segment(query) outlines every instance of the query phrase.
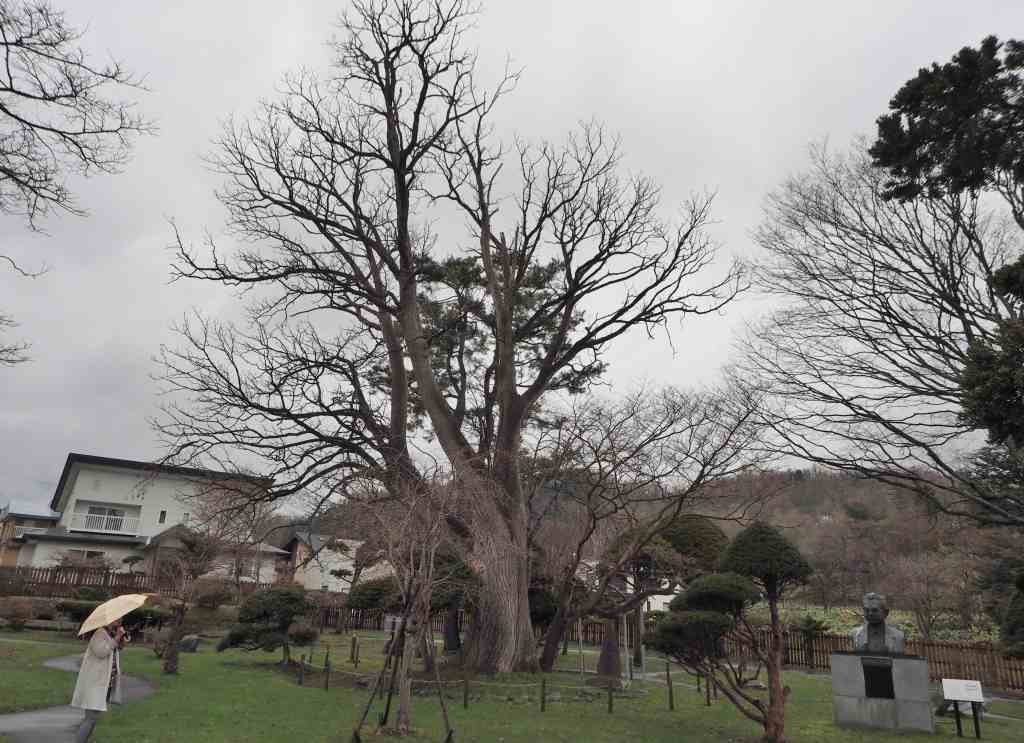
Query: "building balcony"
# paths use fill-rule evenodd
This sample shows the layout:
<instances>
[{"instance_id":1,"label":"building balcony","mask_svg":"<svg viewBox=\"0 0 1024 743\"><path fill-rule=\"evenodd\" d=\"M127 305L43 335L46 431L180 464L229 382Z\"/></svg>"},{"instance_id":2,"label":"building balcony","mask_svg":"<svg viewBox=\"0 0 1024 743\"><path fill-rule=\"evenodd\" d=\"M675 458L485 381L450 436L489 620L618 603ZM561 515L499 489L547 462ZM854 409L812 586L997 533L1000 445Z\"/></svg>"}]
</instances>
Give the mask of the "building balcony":
<instances>
[{"instance_id":1,"label":"building balcony","mask_svg":"<svg viewBox=\"0 0 1024 743\"><path fill-rule=\"evenodd\" d=\"M138 534L139 517L84 514L73 514L71 521L70 530L88 532L134 536Z\"/></svg>"}]
</instances>

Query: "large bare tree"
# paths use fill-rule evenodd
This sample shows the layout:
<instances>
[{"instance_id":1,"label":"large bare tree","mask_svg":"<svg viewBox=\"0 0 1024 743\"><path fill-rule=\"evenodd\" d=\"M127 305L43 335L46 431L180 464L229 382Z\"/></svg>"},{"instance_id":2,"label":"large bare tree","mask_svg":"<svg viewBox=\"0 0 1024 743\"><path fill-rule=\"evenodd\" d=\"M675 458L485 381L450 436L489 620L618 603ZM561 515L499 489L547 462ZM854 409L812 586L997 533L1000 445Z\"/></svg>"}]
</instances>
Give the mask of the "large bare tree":
<instances>
[{"instance_id":1,"label":"large bare tree","mask_svg":"<svg viewBox=\"0 0 1024 743\"><path fill-rule=\"evenodd\" d=\"M967 436L973 428L962 420L960 377L970 343L991 340L998 320L1019 315L1020 307L993 291L991 275L1020 251L1020 233L1012 219L981 193L938 194L933 198L908 201L887 200L888 173L873 166L861 142L845 157L814 148L809 172L790 178L768 198L765 220L755 236L767 255L756 275L761 288L779 302L779 309L753 332L749 342L751 378L759 379L775 404L764 409L782 450L819 464L878 479L915 492L943 510L994 524L1022 524L1020 503L969 474L962 454L978 443Z\"/></svg>"},{"instance_id":2,"label":"large bare tree","mask_svg":"<svg viewBox=\"0 0 1024 743\"><path fill-rule=\"evenodd\" d=\"M585 125L562 144L503 143L490 122L496 106L516 80L509 74L487 92L474 80L474 58L462 45L473 11L464 0L358 0L344 16L330 74L322 79L306 72L287 77L281 99L266 103L250 121L229 125L213 161L228 180L219 195L231 214L231 226L248 245L232 260L191 248L179 238L178 275L254 290L248 325L230 328L198 318L183 326L184 348L166 352L168 386L191 399L161 419L174 460L219 459L241 450L270 458L279 496L319 486L329 492L356 477L374 477L394 494L422 482L415 446L426 436L444 457L473 506L462 510L474 563L482 566L479 612L490 619L489 636L467 660L479 669L506 670L536 665L527 601L529 514L520 472L524 429L552 391L583 391L599 378L609 346L633 329L654 333L687 316L719 311L742 287L737 267L712 268L716 252L705 231L710 202L697 196L684 206L682 224L672 226L659 215L659 191L650 180L624 173L618 143L596 124Z\"/></svg>"}]
</instances>

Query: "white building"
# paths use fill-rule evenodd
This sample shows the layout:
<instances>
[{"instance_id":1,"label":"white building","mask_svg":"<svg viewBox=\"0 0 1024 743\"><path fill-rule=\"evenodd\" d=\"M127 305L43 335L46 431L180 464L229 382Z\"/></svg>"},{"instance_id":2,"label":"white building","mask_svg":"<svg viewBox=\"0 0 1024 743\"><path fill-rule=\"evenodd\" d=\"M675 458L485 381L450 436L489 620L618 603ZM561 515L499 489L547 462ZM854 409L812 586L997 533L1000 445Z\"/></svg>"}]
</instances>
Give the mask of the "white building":
<instances>
[{"instance_id":1,"label":"white building","mask_svg":"<svg viewBox=\"0 0 1024 743\"><path fill-rule=\"evenodd\" d=\"M218 487L268 489L273 482L268 479L220 472L72 453L68 456L50 504L51 511L58 515L50 519L52 526L20 527L14 540L20 543L17 553L17 566L53 567L69 557L87 560L105 561L120 570L129 570L122 560L130 556L145 556L153 539L177 525L188 524L196 495L209 492ZM250 580L272 581L274 574L274 561L286 553L268 545L260 545L259 560L246 571Z\"/></svg>"}]
</instances>

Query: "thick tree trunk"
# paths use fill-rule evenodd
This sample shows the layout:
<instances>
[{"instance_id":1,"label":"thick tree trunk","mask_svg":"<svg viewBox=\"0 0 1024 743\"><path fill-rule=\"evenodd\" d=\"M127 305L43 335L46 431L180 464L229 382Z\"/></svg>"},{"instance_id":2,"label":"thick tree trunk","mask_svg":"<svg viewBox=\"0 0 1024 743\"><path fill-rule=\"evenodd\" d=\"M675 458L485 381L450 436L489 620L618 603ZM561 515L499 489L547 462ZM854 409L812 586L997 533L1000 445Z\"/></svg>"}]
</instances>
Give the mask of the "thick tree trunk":
<instances>
[{"instance_id":1,"label":"thick tree trunk","mask_svg":"<svg viewBox=\"0 0 1024 743\"><path fill-rule=\"evenodd\" d=\"M619 645L619 633L618 618L604 620L604 635L597 667L597 673L601 678L604 685L610 682L618 686L621 682L622 669Z\"/></svg>"},{"instance_id":2,"label":"thick tree trunk","mask_svg":"<svg viewBox=\"0 0 1024 743\"><path fill-rule=\"evenodd\" d=\"M178 673L179 661L179 644L184 634L184 622L186 607L182 606L176 609L174 623L169 633L168 639L162 654L162 673L166 675L173 675Z\"/></svg>"},{"instance_id":3,"label":"thick tree trunk","mask_svg":"<svg viewBox=\"0 0 1024 743\"><path fill-rule=\"evenodd\" d=\"M396 712L396 730L398 734L404 736L409 734L411 726L411 681L410 674L413 662L416 643L410 639L415 638L418 634L422 635L418 626L418 622L410 617L407 635L407 641L403 643L403 651L400 657L397 677L398 693L398 706Z\"/></svg>"},{"instance_id":4,"label":"thick tree trunk","mask_svg":"<svg viewBox=\"0 0 1024 743\"><path fill-rule=\"evenodd\" d=\"M783 633L779 616L777 598L769 594L768 598L773 642L768 654L769 661L767 665L769 703L765 715L765 743L785 743L784 722L784 708L789 689L782 684L782 668L785 649Z\"/></svg>"},{"instance_id":5,"label":"thick tree trunk","mask_svg":"<svg viewBox=\"0 0 1024 743\"><path fill-rule=\"evenodd\" d=\"M460 608L457 604L448 608L445 619L444 630L444 643L443 650L446 655L451 655L458 654L462 649L459 624L460 618Z\"/></svg>"},{"instance_id":6,"label":"thick tree trunk","mask_svg":"<svg viewBox=\"0 0 1024 743\"><path fill-rule=\"evenodd\" d=\"M482 673L489 673L536 670L535 644L529 613L527 568L525 559L507 552L503 555L495 555L480 575L481 583L478 609L475 614L472 642L467 645L465 658L468 666Z\"/></svg>"},{"instance_id":7,"label":"thick tree trunk","mask_svg":"<svg viewBox=\"0 0 1024 743\"><path fill-rule=\"evenodd\" d=\"M634 635L635 639L632 662L634 667L640 668L643 663L643 639L645 627L643 607L638 607L631 616L635 629Z\"/></svg>"},{"instance_id":8,"label":"thick tree trunk","mask_svg":"<svg viewBox=\"0 0 1024 743\"><path fill-rule=\"evenodd\" d=\"M540 660L540 669L545 672L552 671L557 658L559 647L568 625L567 615L563 607L559 606L546 632Z\"/></svg>"},{"instance_id":9,"label":"thick tree trunk","mask_svg":"<svg viewBox=\"0 0 1024 743\"><path fill-rule=\"evenodd\" d=\"M428 622L425 622L421 631L418 645L419 649L419 655L422 657L424 673L433 673L435 666L435 656L433 650L433 636Z\"/></svg>"}]
</instances>

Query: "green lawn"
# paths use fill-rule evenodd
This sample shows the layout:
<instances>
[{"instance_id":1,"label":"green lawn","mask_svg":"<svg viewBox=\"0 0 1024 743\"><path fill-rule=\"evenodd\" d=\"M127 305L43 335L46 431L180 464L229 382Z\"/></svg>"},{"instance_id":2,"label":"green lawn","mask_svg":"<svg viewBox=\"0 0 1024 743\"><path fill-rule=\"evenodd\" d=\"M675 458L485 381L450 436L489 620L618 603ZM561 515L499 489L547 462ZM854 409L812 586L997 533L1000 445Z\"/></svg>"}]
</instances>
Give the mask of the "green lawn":
<instances>
[{"instance_id":1,"label":"green lawn","mask_svg":"<svg viewBox=\"0 0 1024 743\"><path fill-rule=\"evenodd\" d=\"M233 651L217 654L208 645L200 654L183 654L179 677L160 677L159 661L150 651L131 647L124 656L125 671L156 680L160 687L149 697L103 715L95 737L103 743L168 743L185 739L195 743L277 742L346 743L369 692L339 685L325 692L322 687L296 686L295 679L271 668L279 654ZM561 694L559 701L549 701L547 711L540 713L537 686L526 686L540 677L518 674L500 679L507 684L473 683L469 710L461 708L461 689L450 689L450 712L458 743L543 743L551 741L678 743L744 742L756 739L759 730L722 699L708 709L683 674L677 674L676 711L668 711L665 685L635 682L627 696L615 698L614 714L608 715L604 693L595 693L590 701L577 701L578 675L571 673L548 675L549 695ZM828 677L792 673L786 678L793 690L787 710L787 736L795 743L906 743L936 739L928 736L839 730L832 725ZM0 699L6 700L11 689L35 676L48 682L34 686L37 694L55 685L64 694L53 703L66 703L74 682L73 675L36 667L17 670L20 681L12 681L5 667L0 668ZM415 697L413 725L421 732L416 741L442 741L443 728L436 695ZM988 720L983 738L994 743L1009 743L1024 740L1024 722ZM381 642L377 633L363 633L361 672L379 667ZM350 671L347 637L326 635L335 669ZM21 661L67 653L67 644L17 647ZM951 721L940 720L939 733L946 737L954 735ZM1024 707L1000 702L999 714L1011 714ZM314 650L315 663L322 664L324 647ZM592 668L597 655L588 654L588 667ZM372 722L381 708L378 702L370 716ZM372 725L362 738L371 740ZM575 658L564 659L570 669Z\"/></svg>"},{"instance_id":2,"label":"green lawn","mask_svg":"<svg viewBox=\"0 0 1024 743\"><path fill-rule=\"evenodd\" d=\"M60 641L43 644L24 642L10 642L0 639L0 714L69 703L75 680L72 675L62 671L43 667L42 662L49 658L67 655L84 650L84 646ZM38 633L24 633L7 636L22 640L30 639Z\"/></svg>"}]
</instances>

